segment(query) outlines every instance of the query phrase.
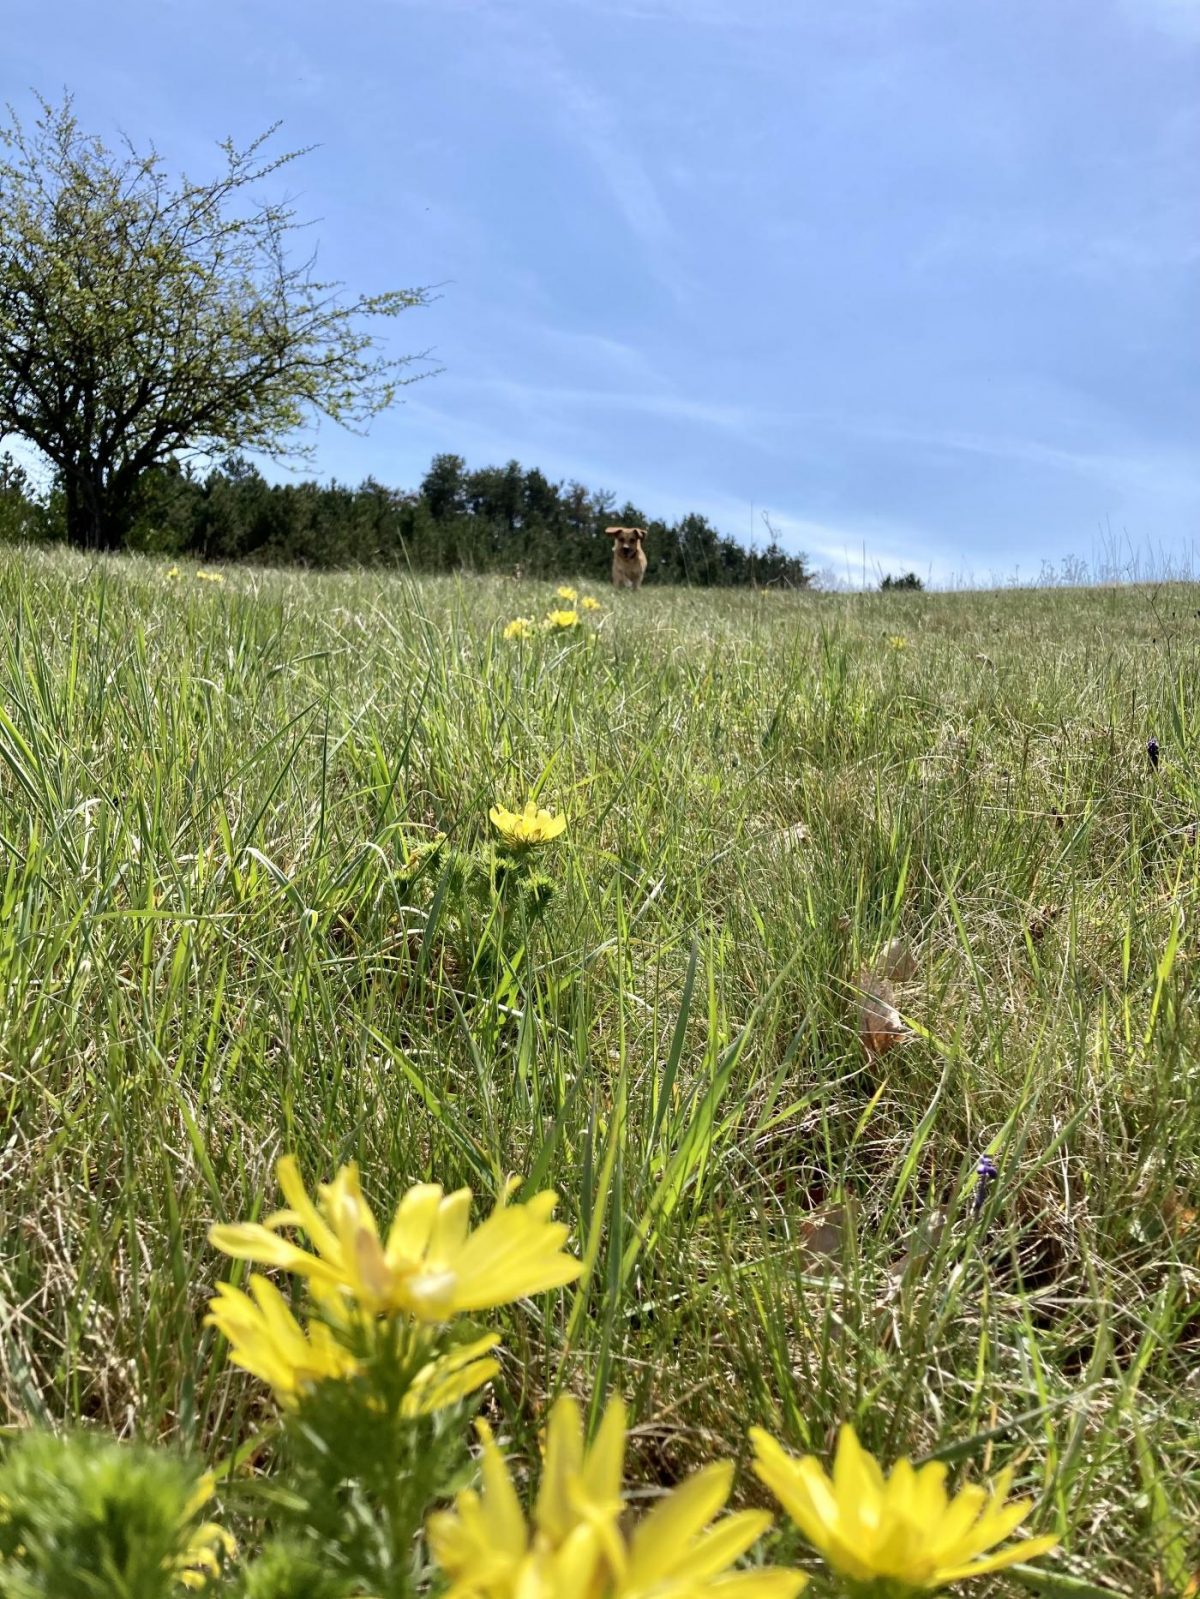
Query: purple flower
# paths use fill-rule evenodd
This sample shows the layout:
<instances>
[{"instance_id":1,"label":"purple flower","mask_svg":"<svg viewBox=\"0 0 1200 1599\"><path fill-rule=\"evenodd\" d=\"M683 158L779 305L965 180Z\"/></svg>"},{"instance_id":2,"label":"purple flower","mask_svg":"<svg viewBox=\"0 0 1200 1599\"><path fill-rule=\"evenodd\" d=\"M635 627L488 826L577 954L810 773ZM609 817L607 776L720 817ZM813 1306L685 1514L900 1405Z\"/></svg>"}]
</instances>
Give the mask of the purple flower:
<instances>
[{"instance_id":1,"label":"purple flower","mask_svg":"<svg viewBox=\"0 0 1200 1599\"><path fill-rule=\"evenodd\" d=\"M985 1202L990 1184L999 1177L999 1167L991 1157L986 1154L980 1157L976 1167L977 1182L974 1192L972 1208L973 1214L978 1214Z\"/></svg>"},{"instance_id":2,"label":"purple flower","mask_svg":"<svg viewBox=\"0 0 1200 1599\"><path fill-rule=\"evenodd\" d=\"M1159 745L1157 739L1151 736L1146 745L1146 752L1152 767L1157 769L1159 764Z\"/></svg>"}]
</instances>

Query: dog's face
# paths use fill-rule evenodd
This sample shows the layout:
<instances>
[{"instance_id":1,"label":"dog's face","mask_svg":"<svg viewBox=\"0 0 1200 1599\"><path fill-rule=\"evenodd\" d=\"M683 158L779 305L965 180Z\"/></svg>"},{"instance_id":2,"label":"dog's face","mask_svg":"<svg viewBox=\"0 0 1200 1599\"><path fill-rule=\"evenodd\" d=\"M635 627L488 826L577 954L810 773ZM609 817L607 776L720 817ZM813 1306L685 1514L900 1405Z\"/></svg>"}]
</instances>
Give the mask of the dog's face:
<instances>
[{"instance_id":1,"label":"dog's face","mask_svg":"<svg viewBox=\"0 0 1200 1599\"><path fill-rule=\"evenodd\" d=\"M638 527L608 527L605 532L614 542L614 554L623 560L636 564L645 539L645 529Z\"/></svg>"}]
</instances>

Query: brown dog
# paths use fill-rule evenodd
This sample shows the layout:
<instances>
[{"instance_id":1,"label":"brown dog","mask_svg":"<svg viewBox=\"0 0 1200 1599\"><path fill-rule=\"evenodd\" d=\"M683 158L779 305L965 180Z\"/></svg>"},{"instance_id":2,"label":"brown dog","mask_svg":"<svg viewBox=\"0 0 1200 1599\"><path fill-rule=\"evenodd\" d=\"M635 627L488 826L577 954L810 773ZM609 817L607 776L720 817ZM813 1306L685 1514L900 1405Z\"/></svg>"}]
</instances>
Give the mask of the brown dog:
<instances>
[{"instance_id":1,"label":"brown dog","mask_svg":"<svg viewBox=\"0 0 1200 1599\"><path fill-rule=\"evenodd\" d=\"M613 540L612 584L617 588L640 588L647 569L647 558L643 548L646 532L645 528L613 526L605 529L606 534Z\"/></svg>"}]
</instances>

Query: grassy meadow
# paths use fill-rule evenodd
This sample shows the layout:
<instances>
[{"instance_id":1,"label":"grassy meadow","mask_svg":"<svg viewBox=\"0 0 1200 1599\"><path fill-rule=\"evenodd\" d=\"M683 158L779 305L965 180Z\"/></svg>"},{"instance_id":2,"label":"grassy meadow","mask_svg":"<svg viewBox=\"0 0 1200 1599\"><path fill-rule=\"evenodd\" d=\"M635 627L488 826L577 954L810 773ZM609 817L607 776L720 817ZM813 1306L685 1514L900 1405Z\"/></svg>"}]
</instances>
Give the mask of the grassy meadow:
<instances>
[{"instance_id":1,"label":"grassy meadow","mask_svg":"<svg viewBox=\"0 0 1200 1599\"><path fill-rule=\"evenodd\" d=\"M5 1106L0 1176L0 1390L6 1424L72 1419L236 1459L267 1413L260 1385L228 1366L204 1305L227 1265L205 1242L209 1224L274 1209L276 1158L294 1150L310 1185L355 1158L377 1212L418 1179L470 1185L485 1211L512 1172L558 1190L585 1279L506 1315L503 1369L486 1409L517 1449L531 1449L548 1397L568 1386L594 1409L616 1390L631 1404L635 1481L667 1485L717 1451L745 1455L747 1426L763 1422L791 1447L825 1453L844 1418L880 1456L938 1457L977 1475L1011 1463L1063 1548L996 1591L1180 1593L1200 1560L1200 1022L1197 1018L1200 588L833 596L591 587L603 606L569 630L504 641L502 624L556 605L552 584L236 571L203 582L189 565L0 552L0 1058ZM488 807L534 797L569 818L566 833L538 854L545 904L487 893ZM860 1040L860 976L896 938L913 954L894 995L907 1035L882 1055ZM974 1172L987 1153L1000 1175L981 1187Z\"/></svg>"}]
</instances>

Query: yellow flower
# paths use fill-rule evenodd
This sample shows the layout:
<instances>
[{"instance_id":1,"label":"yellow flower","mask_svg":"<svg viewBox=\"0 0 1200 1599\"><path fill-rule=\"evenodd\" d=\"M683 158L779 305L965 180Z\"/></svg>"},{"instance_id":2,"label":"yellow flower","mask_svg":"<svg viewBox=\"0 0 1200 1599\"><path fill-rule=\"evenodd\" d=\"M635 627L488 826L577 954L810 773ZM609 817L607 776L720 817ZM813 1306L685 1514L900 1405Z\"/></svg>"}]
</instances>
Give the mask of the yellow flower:
<instances>
[{"instance_id":1,"label":"yellow flower","mask_svg":"<svg viewBox=\"0 0 1200 1599\"><path fill-rule=\"evenodd\" d=\"M907 637L903 635L891 635L888 639L888 643L891 648L895 650L902 650L907 648L909 642Z\"/></svg>"},{"instance_id":2,"label":"yellow flower","mask_svg":"<svg viewBox=\"0 0 1200 1599\"><path fill-rule=\"evenodd\" d=\"M165 575L168 580L179 579L180 573L178 566L172 566Z\"/></svg>"},{"instance_id":3,"label":"yellow flower","mask_svg":"<svg viewBox=\"0 0 1200 1599\"><path fill-rule=\"evenodd\" d=\"M793 1599L807 1584L804 1573L777 1566L733 1573L730 1568L770 1527L772 1518L768 1512L746 1511L727 1514L710 1526L713 1517L724 1508L732 1485L733 1465L721 1462L704 1467L671 1492L637 1527L631 1539L626 1571L613 1590L613 1599L697 1599L706 1594L735 1599Z\"/></svg>"},{"instance_id":4,"label":"yellow flower","mask_svg":"<svg viewBox=\"0 0 1200 1599\"><path fill-rule=\"evenodd\" d=\"M586 1599L598 1593L601 1577L600 1554L588 1527L583 1525L559 1548L546 1543L532 1547L522 1508L505 1462L486 1423L475 1424L482 1446L481 1470L482 1492L466 1489L456 1497L454 1510L433 1514L428 1523L429 1548L434 1561L451 1580L444 1599L534 1599L549 1599L570 1594Z\"/></svg>"},{"instance_id":5,"label":"yellow flower","mask_svg":"<svg viewBox=\"0 0 1200 1599\"><path fill-rule=\"evenodd\" d=\"M579 1261L562 1252L569 1228L550 1219L557 1200L552 1190L539 1193L526 1203L508 1206L506 1193L488 1218L472 1232L469 1226L471 1191L465 1188L446 1196L437 1184L415 1185L401 1199L385 1241L363 1196L356 1164L342 1166L331 1184L320 1185L316 1205L305 1191L294 1157L280 1159L277 1174L289 1208L269 1216L264 1223L215 1226L208 1237L216 1248L233 1257L294 1271L306 1278L315 1296L349 1297L368 1314L403 1313L424 1324L443 1322L457 1314L491 1308L568 1283L579 1275ZM305 1249L279 1235L282 1227L303 1229L313 1249Z\"/></svg>"},{"instance_id":6,"label":"yellow flower","mask_svg":"<svg viewBox=\"0 0 1200 1599\"><path fill-rule=\"evenodd\" d=\"M577 611L573 609L557 609L548 612L544 620L544 626L548 629L566 630L579 625L579 616Z\"/></svg>"},{"instance_id":7,"label":"yellow flower","mask_svg":"<svg viewBox=\"0 0 1200 1599\"><path fill-rule=\"evenodd\" d=\"M560 585L555 591L556 597L570 603L574 603L578 597L577 592L574 588L567 585Z\"/></svg>"},{"instance_id":8,"label":"yellow flower","mask_svg":"<svg viewBox=\"0 0 1200 1599\"><path fill-rule=\"evenodd\" d=\"M218 572L211 573L201 570L199 570L195 573L197 580L219 584L223 584L225 580L224 575Z\"/></svg>"},{"instance_id":9,"label":"yellow flower","mask_svg":"<svg viewBox=\"0 0 1200 1599\"><path fill-rule=\"evenodd\" d=\"M594 598L590 596L584 596L580 602L581 607L583 610L591 612L600 610L602 608L599 602Z\"/></svg>"},{"instance_id":10,"label":"yellow flower","mask_svg":"<svg viewBox=\"0 0 1200 1599\"><path fill-rule=\"evenodd\" d=\"M401 1414L409 1418L428 1415L457 1403L484 1385L500 1370L496 1359L482 1358L499 1343L499 1335L492 1333L435 1357L417 1372L401 1404Z\"/></svg>"},{"instance_id":11,"label":"yellow flower","mask_svg":"<svg viewBox=\"0 0 1200 1599\"><path fill-rule=\"evenodd\" d=\"M216 1296L210 1300L205 1324L217 1328L230 1343L230 1358L235 1365L266 1382L283 1406L293 1406L304 1392L321 1381L345 1379L359 1371L359 1363L336 1339L331 1328L318 1320L305 1331L293 1315L277 1288L259 1274L250 1274L249 1295L227 1283L219 1283Z\"/></svg>"},{"instance_id":12,"label":"yellow flower","mask_svg":"<svg viewBox=\"0 0 1200 1599\"><path fill-rule=\"evenodd\" d=\"M616 1573L624 1567L624 1553L618 1525L623 1510L622 1479L625 1442L625 1406L619 1398L608 1404L592 1446L585 1446L583 1421L578 1404L570 1395L562 1395L551 1409L546 1435L542 1477L534 1514L535 1525L543 1543L556 1549L565 1545L579 1526L589 1527L598 1550Z\"/></svg>"},{"instance_id":13,"label":"yellow flower","mask_svg":"<svg viewBox=\"0 0 1200 1599\"><path fill-rule=\"evenodd\" d=\"M236 1553L236 1542L227 1531L214 1522L205 1522L192 1532L181 1553L169 1563L182 1587L194 1590L203 1588L210 1577L220 1577L222 1559L231 1559ZM215 1478L211 1472L201 1476L184 1511L184 1520L193 1520L215 1492Z\"/></svg>"},{"instance_id":14,"label":"yellow flower","mask_svg":"<svg viewBox=\"0 0 1200 1599\"><path fill-rule=\"evenodd\" d=\"M507 844L517 846L549 842L560 835L566 828L566 816L555 816L547 810L538 808L534 801L529 801L521 814L512 812L501 806L493 806L489 811L489 818Z\"/></svg>"},{"instance_id":15,"label":"yellow flower","mask_svg":"<svg viewBox=\"0 0 1200 1599\"><path fill-rule=\"evenodd\" d=\"M522 617L518 617L509 622L503 630L503 638L507 640L518 638L523 638L534 635L536 631L536 626L532 619Z\"/></svg>"},{"instance_id":16,"label":"yellow flower","mask_svg":"<svg viewBox=\"0 0 1200 1599\"><path fill-rule=\"evenodd\" d=\"M946 1492L947 1466L934 1461L916 1469L903 1458L886 1478L874 1458L862 1449L852 1427L845 1425L840 1433L831 1477L814 1457L794 1458L760 1428L749 1433L756 1453L754 1469L800 1530L837 1572L854 1582L886 1581L918 1592L935 1589L1041 1555L1058 1542L1053 1536L1028 1539L986 1556L985 1552L1003 1541L1026 1519L1033 1505L1028 1499L1005 1503L1011 1485L1012 1471L1003 1472L991 1489L966 1484L952 1499Z\"/></svg>"},{"instance_id":17,"label":"yellow flower","mask_svg":"<svg viewBox=\"0 0 1200 1599\"><path fill-rule=\"evenodd\" d=\"M219 1284L205 1324L216 1327L230 1342L232 1363L267 1382L284 1408L293 1408L305 1393L323 1381L339 1381L359 1374L364 1367L343 1341L350 1328L316 1319L304 1330L275 1288L260 1275L250 1275L250 1296L226 1283ZM417 1370L401 1403L400 1413L409 1418L431 1414L458 1402L490 1380L500 1368L494 1359L484 1358L499 1342L499 1334L492 1333L433 1357ZM340 1308L333 1301L328 1308L334 1318Z\"/></svg>"},{"instance_id":18,"label":"yellow flower","mask_svg":"<svg viewBox=\"0 0 1200 1599\"><path fill-rule=\"evenodd\" d=\"M626 1414L619 1400L609 1404L592 1447L584 1447L581 1416L574 1401L564 1396L554 1405L548 1424L541 1487L529 1527L506 1464L485 1424L477 1424L482 1444L482 1494L469 1489L457 1497L454 1510L431 1516L428 1526L430 1553L451 1581L446 1599L702 1599L708 1594L736 1599L794 1599L806 1582L802 1573L775 1568L734 1573L730 1568L770 1526L770 1515L758 1511L732 1514L709 1526L728 1498L733 1466L723 1463L705 1468L664 1498L625 1542L619 1525Z\"/></svg>"}]
</instances>

